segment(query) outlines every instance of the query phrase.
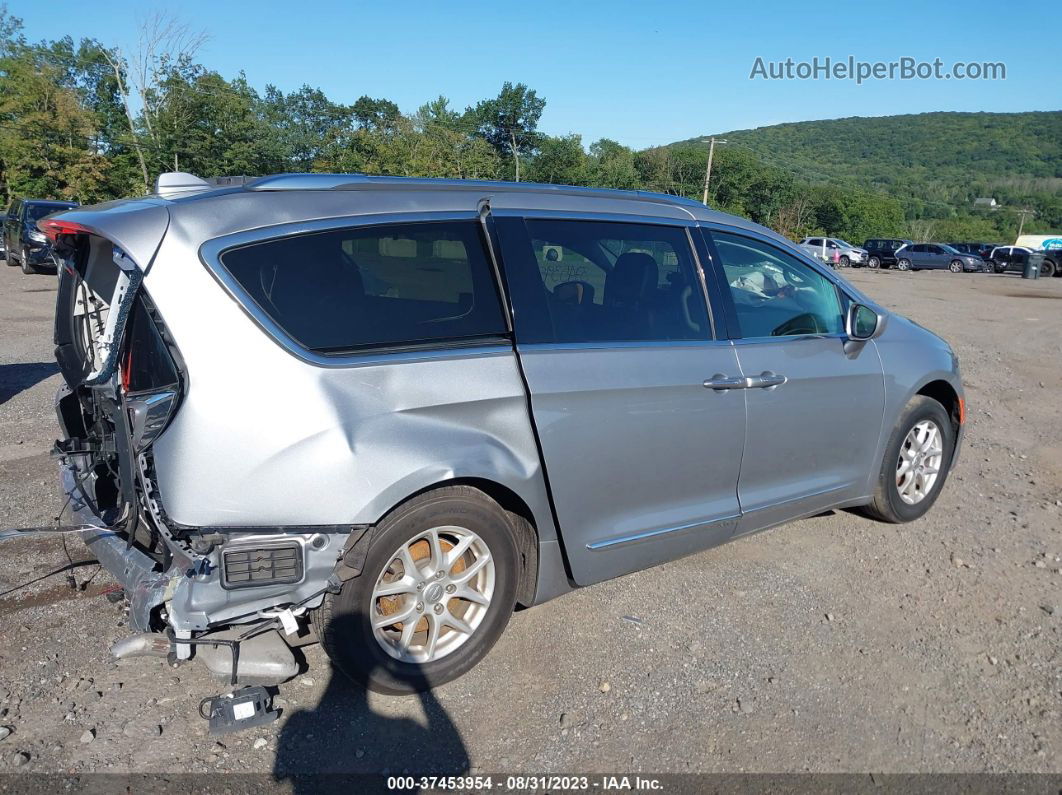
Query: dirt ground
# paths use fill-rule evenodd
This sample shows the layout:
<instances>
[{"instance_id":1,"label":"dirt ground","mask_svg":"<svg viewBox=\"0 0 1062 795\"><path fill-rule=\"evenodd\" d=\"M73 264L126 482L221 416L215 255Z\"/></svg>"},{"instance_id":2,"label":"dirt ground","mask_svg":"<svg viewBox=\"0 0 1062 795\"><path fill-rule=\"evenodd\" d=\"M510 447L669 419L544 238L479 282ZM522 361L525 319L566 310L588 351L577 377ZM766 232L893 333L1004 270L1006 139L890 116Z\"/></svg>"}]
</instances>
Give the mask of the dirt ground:
<instances>
[{"instance_id":1,"label":"dirt ground","mask_svg":"<svg viewBox=\"0 0 1062 795\"><path fill-rule=\"evenodd\" d=\"M269 727L214 739L196 710L202 697L225 691L198 663L174 669L153 657L111 662L107 647L126 633L123 607L104 598L113 580L90 564L73 571L81 590L72 590L62 573L16 589L68 562L59 536L0 543L0 725L11 731L0 743L0 772L144 772L251 771L280 774L317 771L540 773L713 771L1060 772L1062 762L1062 279L1025 281L1013 275L847 271L858 287L950 340L961 358L970 412L961 461L929 516L906 526L888 526L842 512L806 520L663 566L599 585L516 615L493 652L471 673L431 694L400 699L366 694L335 674L318 646L306 650L307 672L278 689L282 719ZM0 264L0 527L47 525L59 511L55 466L47 454L57 432L51 401L58 382L50 342L55 276L28 276ZM67 549L75 562L89 557L79 539L70 536Z\"/></svg>"}]
</instances>

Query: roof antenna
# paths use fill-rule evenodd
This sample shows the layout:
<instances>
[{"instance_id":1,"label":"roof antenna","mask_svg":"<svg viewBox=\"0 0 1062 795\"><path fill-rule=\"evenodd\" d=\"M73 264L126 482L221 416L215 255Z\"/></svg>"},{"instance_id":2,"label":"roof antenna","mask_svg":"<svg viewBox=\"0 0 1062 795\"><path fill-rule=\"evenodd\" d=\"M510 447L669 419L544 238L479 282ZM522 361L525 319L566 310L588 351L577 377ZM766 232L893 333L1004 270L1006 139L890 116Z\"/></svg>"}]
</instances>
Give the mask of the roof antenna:
<instances>
[{"instance_id":1,"label":"roof antenna","mask_svg":"<svg viewBox=\"0 0 1062 795\"><path fill-rule=\"evenodd\" d=\"M213 187L205 180L187 172L166 172L159 175L155 184L155 193L163 198L171 198L186 193L207 190Z\"/></svg>"}]
</instances>

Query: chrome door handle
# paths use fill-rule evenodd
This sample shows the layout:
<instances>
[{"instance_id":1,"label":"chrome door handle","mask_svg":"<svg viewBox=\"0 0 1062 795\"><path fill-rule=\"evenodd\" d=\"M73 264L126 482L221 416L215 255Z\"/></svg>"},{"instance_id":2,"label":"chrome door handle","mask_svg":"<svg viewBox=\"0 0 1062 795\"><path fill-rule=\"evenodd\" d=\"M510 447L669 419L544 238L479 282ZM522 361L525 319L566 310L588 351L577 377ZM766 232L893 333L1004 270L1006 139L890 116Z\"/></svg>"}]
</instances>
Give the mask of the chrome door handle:
<instances>
[{"instance_id":1,"label":"chrome door handle","mask_svg":"<svg viewBox=\"0 0 1062 795\"><path fill-rule=\"evenodd\" d=\"M745 389L749 387L748 379L744 377L732 377L717 373L709 379L703 382L703 387L719 391L738 389Z\"/></svg>"},{"instance_id":2,"label":"chrome door handle","mask_svg":"<svg viewBox=\"0 0 1062 795\"><path fill-rule=\"evenodd\" d=\"M761 388L770 389L785 384L788 380L786 376L776 374L770 371L765 371L758 376L748 377L749 388Z\"/></svg>"}]
</instances>

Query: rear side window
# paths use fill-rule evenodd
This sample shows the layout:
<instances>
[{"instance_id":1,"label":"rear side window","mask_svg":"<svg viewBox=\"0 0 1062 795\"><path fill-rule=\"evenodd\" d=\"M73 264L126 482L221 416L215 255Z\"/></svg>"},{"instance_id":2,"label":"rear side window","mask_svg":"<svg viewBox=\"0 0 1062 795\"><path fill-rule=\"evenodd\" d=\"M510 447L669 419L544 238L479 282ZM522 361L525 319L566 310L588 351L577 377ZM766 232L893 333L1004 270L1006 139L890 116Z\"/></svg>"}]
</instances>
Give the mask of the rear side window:
<instances>
[{"instance_id":1,"label":"rear side window","mask_svg":"<svg viewBox=\"0 0 1062 795\"><path fill-rule=\"evenodd\" d=\"M708 313L684 228L619 222L552 220L527 220L522 228L506 236L506 266L516 307L517 335L522 342L545 343L701 340L711 339Z\"/></svg>"},{"instance_id":2,"label":"rear side window","mask_svg":"<svg viewBox=\"0 0 1062 795\"><path fill-rule=\"evenodd\" d=\"M228 250L221 255L221 262L263 312L296 341L311 351L337 353L368 347L390 347L463 340L505 334L507 330L491 266L486 257L478 223L471 221L418 223L352 228L281 238Z\"/></svg>"}]
</instances>

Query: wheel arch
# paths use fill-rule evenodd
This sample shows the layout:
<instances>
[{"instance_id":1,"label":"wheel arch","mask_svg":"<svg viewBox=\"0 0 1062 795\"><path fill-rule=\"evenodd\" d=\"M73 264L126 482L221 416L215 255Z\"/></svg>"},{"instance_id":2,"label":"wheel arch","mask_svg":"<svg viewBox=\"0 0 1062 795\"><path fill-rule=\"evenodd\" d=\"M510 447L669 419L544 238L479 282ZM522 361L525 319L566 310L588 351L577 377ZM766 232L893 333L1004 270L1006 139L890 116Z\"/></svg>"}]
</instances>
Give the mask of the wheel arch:
<instances>
[{"instance_id":1,"label":"wheel arch","mask_svg":"<svg viewBox=\"0 0 1062 795\"><path fill-rule=\"evenodd\" d=\"M498 504L510 516L510 528L516 543L521 565L520 579L517 589L517 603L525 608L534 604L538 583L540 562L541 526L528 502L511 487L485 477L453 477L424 485L396 502L379 516L373 525L378 525L395 511L422 494L448 487L463 486L472 488L484 494Z\"/></svg>"},{"instance_id":2,"label":"wheel arch","mask_svg":"<svg viewBox=\"0 0 1062 795\"><path fill-rule=\"evenodd\" d=\"M928 397L940 403L948 413L953 426L953 430L957 433L964 420L964 402L952 384L943 379L936 379L925 384L918 389L915 394Z\"/></svg>"}]
</instances>

